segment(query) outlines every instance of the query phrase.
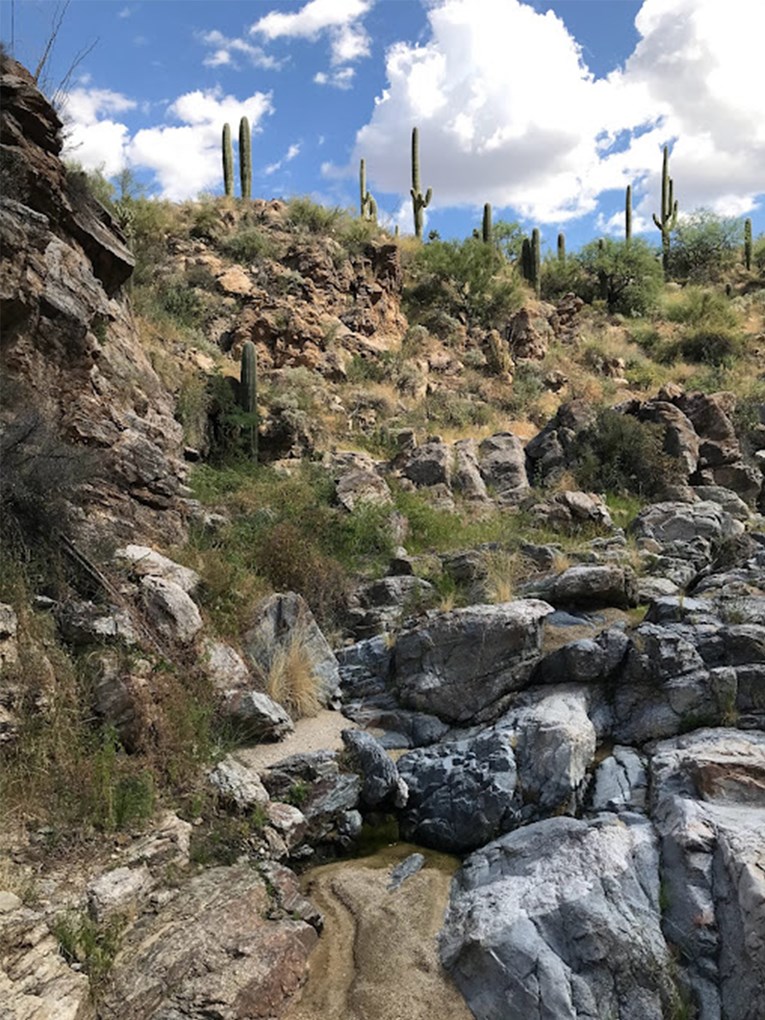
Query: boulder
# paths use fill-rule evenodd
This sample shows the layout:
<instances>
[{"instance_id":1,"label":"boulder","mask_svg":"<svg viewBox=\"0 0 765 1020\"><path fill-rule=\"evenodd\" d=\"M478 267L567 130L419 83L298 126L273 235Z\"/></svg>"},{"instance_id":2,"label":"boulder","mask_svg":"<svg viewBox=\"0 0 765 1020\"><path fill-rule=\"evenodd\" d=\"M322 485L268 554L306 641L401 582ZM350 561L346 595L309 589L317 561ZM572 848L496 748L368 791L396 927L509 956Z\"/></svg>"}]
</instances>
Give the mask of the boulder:
<instances>
[{"instance_id":1,"label":"boulder","mask_svg":"<svg viewBox=\"0 0 765 1020\"><path fill-rule=\"evenodd\" d=\"M116 562L125 564L132 575L140 578L145 576L158 577L176 584L187 594L193 593L201 581L198 573L191 569L183 566L146 546L131 544L117 550L113 556Z\"/></svg>"},{"instance_id":2,"label":"boulder","mask_svg":"<svg viewBox=\"0 0 765 1020\"><path fill-rule=\"evenodd\" d=\"M408 458L402 469L402 473L419 487L426 486L433 486L439 484L449 485L451 480L451 469L452 453L450 447L439 441L430 441L414 449L409 453Z\"/></svg>"},{"instance_id":3,"label":"boulder","mask_svg":"<svg viewBox=\"0 0 765 1020\"><path fill-rule=\"evenodd\" d=\"M287 1000L305 980L308 956L319 938L300 906L300 898L294 897L291 914L271 917L278 898L273 871L267 880L248 864L208 870L194 877L154 915L128 932L114 964L109 985L99 1006L102 1020L153 1020L158 1017L201 1017L213 1008L218 1020L251 1020L279 1015Z\"/></svg>"},{"instance_id":4,"label":"boulder","mask_svg":"<svg viewBox=\"0 0 765 1020\"><path fill-rule=\"evenodd\" d=\"M520 440L514 434L508 432L497 434L482 440L479 446L479 465L481 475L492 496L502 501L514 502L527 492L529 485L526 471L524 450Z\"/></svg>"},{"instance_id":5,"label":"boulder","mask_svg":"<svg viewBox=\"0 0 765 1020\"><path fill-rule=\"evenodd\" d=\"M700 443L699 438L689 418L675 405L667 401L651 400L639 405L635 416L641 421L662 425L664 431L663 450L678 461L678 473L686 482L698 467Z\"/></svg>"},{"instance_id":6,"label":"boulder","mask_svg":"<svg viewBox=\"0 0 765 1020\"><path fill-rule=\"evenodd\" d=\"M554 339L555 334L548 317L537 313L529 307L522 307L512 318L507 327L509 351L515 360L542 360L546 355L549 343ZM554 309L550 308L551 314Z\"/></svg>"},{"instance_id":7,"label":"boulder","mask_svg":"<svg viewBox=\"0 0 765 1020\"><path fill-rule=\"evenodd\" d=\"M620 745L615 745L611 754L602 760L595 773L591 802L592 811L613 811L619 813L625 811L645 811L647 806L648 776L645 757L640 755L632 748Z\"/></svg>"},{"instance_id":8,"label":"boulder","mask_svg":"<svg viewBox=\"0 0 765 1020\"><path fill-rule=\"evenodd\" d=\"M16 614L12 606L4 603L0 603L0 670L7 666L14 665L18 659L17 630L18 622Z\"/></svg>"},{"instance_id":9,"label":"boulder","mask_svg":"<svg viewBox=\"0 0 765 1020\"><path fill-rule=\"evenodd\" d=\"M326 639L318 626L308 605L300 595L290 592L271 596L258 606L242 639L243 650L249 663L261 677L266 678L276 656L287 651L297 643L301 648L316 679L316 691L320 704L326 707L336 704L339 693L340 678L336 659Z\"/></svg>"},{"instance_id":10,"label":"boulder","mask_svg":"<svg viewBox=\"0 0 765 1020\"><path fill-rule=\"evenodd\" d=\"M393 681L403 706L431 713L448 722L466 722L481 711L491 713L492 707L505 695L526 685L532 669L540 655L542 621L552 610L551 606L539 600L520 600L492 606L475 606L443 613L432 613L421 623L402 633L397 640L393 661Z\"/></svg>"},{"instance_id":11,"label":"boulder","mask_svg":"<svg viewBox=\"0 0 765 1020\"><path fill-rule=\"evenodd\" d=\"M144 864L134 868L120 867L100 875L89 883L86 892L88 912L95 923L102 924L109 919L118 915L122 918L134 918L146 900L155 883L149 870Z\"/></svg>"},{"instance_id":12,"label":"boulder","mask_svg":"<svg viewBox=\"0 0 765 1020\"><path fill-rule=\"evenodd\" d=\"M409 790L409 799L399 819L404 838L442 851L460 853L474 849L513 827L517 818L517 804L514 797L516 782L516 764L508 735L487 732L473 738L444 743L410 752L398 760L399 771Z\"/></svg>"},{"instance_id":13,"label":"boulder","mask_svg":"<svg viewBox=\"0 0 765 1020\"><path fill-rule=\"evenodd\" d=\"M174 582L157 576L147 575L141 579L141 588L147 613L161 634L168 640L182 644L189 644L201 629L203 624L199 609L191 598L181 586Z\"/></svg>"},{"instance_id":14,"label":"boulder","mask_svg":"<svg viewBox=\"0 0 765 1020\"><path fill-rule=\"evenodd\" d=\"M578 527L584 524L591 524L606 529L613 528L613 523L607 506L601 497L595 494L569 490L553 494L550 498L532 506L530 512L541 524L556 527L561 526L565 528Z\"/></svg>"},{"instance_id":15,"label":"boulder","mask_svg":"<svg viewBox=\"0 0 765 1020\"><path fill-rule=\"evenodd\" d=\"M471 439L464 439L454 443L454 466L451 479L452 488L466 499L479 501L486 500L488 496L486 485L480 471L475 441Z\"/></svg>"},{"instance_id":16,"label":"boulder","mask_svg":"<svg viewBox=\"0 0 765 1020\"><path fill-rule=\"evenodd\" d=\"M226 693L220 706L221 714L244 731L261 740L279 740L294 730L294 723L284 708L264 693L253 690L235 690Z\"/></svg>"},{"instance_id":17,"label":"boulder","mask_svg":"<svg viewBox=\"0 0 765 1020\"><path fill-rule=\"evenodd\" d=\"M659 901L658 849L651 825L639 816L604 814L587 821L554 817L511 832L470 855L453 882L451 900L440 939L441 958L478 1020L537 1017L552 1020L617 1017L621 1020L662 1020L678 1004L672 977L674 962L662 935Z\"/></svg>"},{"instance_id":18,"label":"boulder","mask_svg":"<svg viewBox=\"0 0 765 1020\"><path fill-rule=\"evenodd\" d=\"M265 806L269 800L269 796L256 771L244 765L231 755L226 755L207 775L207 779L221 800L243 813L249 812L256 808Z\"/></svg>"},{"instance_id":19,"label":"boulder","mask_svg":"<svg viewBox=\"0 0 765 1020\"><path fill-rule=\"evenodd\" d=\"M570 567L559 574L526 583L521 589L524 594L544 599L556 606L614 607L625 608L637 605L638 585L636 575L630 567L612 563L608 564L583 564Z\"/></svg>"},{"instance_id":20,"label":"boulder","mask_svg":"<svg viewBox=\"0 0 765 1020\"><path fill-rule=\"evenodd\" d=\"M668 941L674 945L682 981L691 991L691 1005L699 1016L746 1020L765 1015L765 988L760 977L765 971L765 734L728 729L706 730L686 734L651 746L651 814L661 840L664 905L663 927Z\"/></svg>"},{"instance_id":21,"label":"boulder","mask_svg":"<svg viewBox=\"0 0 765 1020\"><path fill-rule=\"evenodd\" d=\"M364 779L361 794L363 803L370 808L377 808L388 802L390 806L401 808L406 804L408 794L406 784L400 777L396 765L376 738L370 734L358 729L344 729L341 734L351 768Z\"/></svg>"}]
</instances>

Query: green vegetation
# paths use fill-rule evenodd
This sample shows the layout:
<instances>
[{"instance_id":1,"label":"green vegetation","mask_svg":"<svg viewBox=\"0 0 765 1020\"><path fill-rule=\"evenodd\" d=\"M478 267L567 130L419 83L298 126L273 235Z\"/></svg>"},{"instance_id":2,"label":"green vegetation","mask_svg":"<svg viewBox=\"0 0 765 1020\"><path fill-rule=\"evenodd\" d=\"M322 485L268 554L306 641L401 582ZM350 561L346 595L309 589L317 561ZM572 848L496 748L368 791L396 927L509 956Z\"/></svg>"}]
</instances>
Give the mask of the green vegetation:
<instances>
[{"instance_id":1,"label":"green vegetation","mask_svg":"<svg viewBox=\"0 0 765 1020\"><path fill-rule=\"evenodd\" d=\"M222 135L222 155L224 186L225 195L232 198L234 193L233 176L233 153L230 124L226 123L223 128Z\"/></svg>"},{"instance_id":2,"label":"green vegetation","mask_svg":"<svg viewBox=\"0 0 765 1020\"><path fill-rule=\"evenodd\" d=\"M669 175L669 151L666 145L663 151L661 197L660 215L653 214L653 222L660 231L662 243L662 261L665 278L669 278L670 268L670 254L671 234L677 225L678 203L674 196L674 184L672 179Z\"/></svg>"},{"instance_id":3,"label":"green vegetation","mask_svg":"<svg viewBox=\"0 0 765 1020\"><path fill-rule=\"evenodd\" d=\"M574 471L578 484L585 490L635 494L643 498L659 498L666 487L674 481L677 471L674 459L663 452L663 431L660 425L639 422L636 418L605 408L600 410L593 426L580 436L574 456Z\"/></svg>"},{"instance_id":4,"label":"green vegetation","mask_svg":"<svg viewBox=\"0 0 765 1020\"><path fill-rule=\"evenodd\" d=\"M590 274L590 287L589 296L591 300L596 280L600 297L605 301L609 312L618 312L630 316L647 314L655 306L661 292L662 280L661 270L649 245L641 239L633 239L629 244L609 239L601 239L585 246L580 253L581 266Z\"/></svg>"},{"instance_id":5,"label":"green vegetation","mask_svg":"<svg viewBox=\"0 0 765 1020\"><path fill-rule=\"evenodd\" d=\"M248 117L242 117L239 126L239 156L241 196L243 200L251 200L252 169L251 156L251 135Z\"/></svg>"},{"instance_id":6,"label":"green vegetation","mask_svg":"<svg viewBox=\"0 0 765 1020\"><path fill-rule=\"evenodd\" d=\"M51 926L52 933L58 941L60 953L70 965L78 965L89 977L91 995L97 1000L119 951L122 934L127 922L121 915L110 918L99 924L83 911L68 911L55 918Z\"/></svg>"},{"instance_id":7,"label":"green vegetation","mask_svg":"<svg viewBox=\"0 0 765 1020\"><path fill-rule=\"evenodd\" d=\"M365 159L360 159L360 215L361 219L376 223L377 217L377 205L375 199L367 189L366 184L366 170Z\"/></svg>"},{"instance_id":8,"label":"green vegetation","mask_svg":"<svg viewBox=\"0 0 765 1020\"><path fill-rule=\"evenodd\" d=\"M677 221L672 233L672 247L668 265L672 278L698 283L715 283L724 278L738 260L741 249L742 225L739 219L719 216L706 209L699 209Z\"/></svg>"}]
</instances>

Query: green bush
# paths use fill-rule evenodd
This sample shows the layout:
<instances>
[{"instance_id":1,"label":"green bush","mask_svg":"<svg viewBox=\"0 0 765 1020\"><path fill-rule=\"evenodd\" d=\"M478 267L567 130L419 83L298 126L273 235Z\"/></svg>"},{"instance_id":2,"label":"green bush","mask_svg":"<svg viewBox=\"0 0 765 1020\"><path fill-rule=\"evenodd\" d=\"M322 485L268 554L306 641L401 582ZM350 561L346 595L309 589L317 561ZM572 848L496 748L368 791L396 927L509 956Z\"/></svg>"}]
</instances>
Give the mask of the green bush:
<instances>
[{"instance_id":1,"label":"green bush","mask_svg":"<svg viewBox=\"0 0 765 1020\"><path fill-rule=\"evenodd\" d=\"M765 234L761 234L753 243L753 251L752 260L754 265L761 274L765 272Z\"/></svg>"},{"instance_id":2,"label":"green bush","mask_svg":"<svg viewBox=\"0 0 765 1020\"><path fill-rule=\"evenodd\" d=\"M669 265L670 275L675 278L691 280L697 282L712 282L720 280L738 259L743 237L743 225L741 219L719 216L707 209L699 209L679 221L672 235Z\"/></svg>"},{"instance_id":3,"label":"green bush","mask_svg":"<svg viewBox=\"0 0 765 1020\"><path fill-rule=\"evenodd\" d=\"M567 258L565 262L561 262L557 257L549 257L543 262L541 276L541 297L545 300L554 301L559 299L568 293L573 293L589 303L595 296L595 285L593 279L585 270L580 262L574 257Z\"/></svg>"},{"instance_id":4,"label":"green bush","mask_svg":"<svg viewBox=\"0 0 765 1020\"><path fill-rule=\"evenodd\" d=\"M680 339L677 345L677 351L684 360L714 366L727 366L743 353L743 343L739 334L731 330L723 328L714 329L706 328L701 328L690 331Z\"/></svg>"},{"instance_id":5,"label":"green bush","mask_svg":"<svg viewBox=\"0 0 765 1020\"><path fill-rule=\"evenodd\" d=\"M274 244L271 238L254 226L241 231L224 241L220 246L223 253L240 262L250 262L260 259L273 258L275 254Z\"/></svg>"},{"instance_id":6,"label":"green bush","mask_svg":"<svg viewBox=\"0 0 765 1020\"><path fill-rule=\"evenodd\" d=\"M633 493L641 497L659 497L667 486L677 478L677 461L663 451L663 429L659 424L642 423L632 416L606 408L599 411L595 423L588 429L580 434L575 445L574 459L574 471L578 484L585 490Z\"/></svg>"},{"instance_id":7,"label":"green bush","mask_svg":"<svg viewBox=\"0 0 765 1020\"><path fill-rule=\"evenodd\" d=\"M342 209L338 207L326 207L316 203L307 197L299 197L289 200L287 208L287 220L295 228L318 234L331 234L348 218L348 214Z\"/></svg>"},{"instance_id":8,"label":"green bush","mask_svg":"<svg viewBox=\"0 0 765 1020\"><path fill-rule=\"evenodd\" d=\"M654 249L641 239L634 237L630 243L608 239L586 245L579 254L579 261L591 278L594 292L605 301L609 312L617 312L627 315L644 315L651 311L656 304L663 285L663 272Z\"/></svg>"},{"instance_id":9,"label":"green bush","mask_svg":"<svg viewBox=\"0 0 765 1020\"><path fill-rule=\"evenodd\" d=\"M678 293L666 297L663 303L663 316L670 321L697 327L716 328L733 328L738 325L739 319L728 298L720 292L696 286L687 286Z\"/></svg>"},{"instance_id":10,"label":"green bush","mask_svg":"<svg viewBox=\"0 0 765 1020\"><path fill-rule=\"evenodd\" d=\"M460 321L491 328L502 325L510 314L522 305L524 290L518 276L501 251L479 239L469 238L461 242L433 240L416 251L409 267L409 281L403 293L407 314L417 322L428 316L428 327L433 331L430 323L435 309Z\"/></svg>"}]
</instances>

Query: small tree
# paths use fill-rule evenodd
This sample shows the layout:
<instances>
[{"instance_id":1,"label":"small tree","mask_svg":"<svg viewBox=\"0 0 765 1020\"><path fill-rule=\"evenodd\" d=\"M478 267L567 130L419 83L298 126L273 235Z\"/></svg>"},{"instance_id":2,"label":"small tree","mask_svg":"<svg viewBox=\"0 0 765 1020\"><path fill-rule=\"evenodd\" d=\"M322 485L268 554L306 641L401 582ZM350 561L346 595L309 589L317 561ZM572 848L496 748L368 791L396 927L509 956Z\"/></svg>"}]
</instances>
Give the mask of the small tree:
<instances>
[{"instance_id":1,"label":"small tree","mask_svg":"<svg viewBox=\"0 0 765 1020\"><path fill-rule=\"evenodd\" d=\"M681 219L673 232L673 241L670 256L670 272L673 277L702 283L718 281L736 262L740 251L743 228L741 220L737 218L719 216L710 210L701 208Z\"/></svg>"},{"instance_id":2,"label":"small tree","mask_svg":"<svg viewBox=\"0 0 765 1020\"><path fill-rule=\"evenodd\" d=\"M603 239L589 244L582 249L579 258L581 264L597 284L597 289L607 304L609 312L618 312L629 315L642 315L649 311L656 302L663 283L663 272L654 249L641 239L634 238L629 242Z\"/></svg>"}]
</instances>

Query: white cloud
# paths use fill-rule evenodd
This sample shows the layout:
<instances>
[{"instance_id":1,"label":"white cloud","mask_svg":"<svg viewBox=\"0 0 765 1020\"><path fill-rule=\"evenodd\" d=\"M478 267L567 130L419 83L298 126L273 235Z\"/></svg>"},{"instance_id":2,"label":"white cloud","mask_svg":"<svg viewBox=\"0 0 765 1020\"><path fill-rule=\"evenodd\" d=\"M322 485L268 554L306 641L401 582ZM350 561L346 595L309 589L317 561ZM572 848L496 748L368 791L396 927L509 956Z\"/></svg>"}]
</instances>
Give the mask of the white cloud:
<instances>
[{"instance_id":1,"label":"white cloud","mask_svg":"<svg viewBox=\"0 0 765 1020\"><path fill-rule=\"evenodd\" d=\"M226 37L219 30L213 30L197 35L202 43L213 48L211 53L203 59L203 65L209 67L227 66L239 71L240 67L236 60L237 56L245 57L249 65L268 70L278 70L283 65L280 61L270 56L260 47L252 44L243 39Z\"/></svg>"},{"instance_id":2,"label":"white cloud","mask_svg":"<svg viewBox=\"0 0 765 1020\"><path fill-rule=\"evenodd\" d=\"M292 143L283 158L275 163L269 164L264 168L265 175L271 175L281 169L284 164L290 162L299 155L301 148L300 143Z\"/></svg>"},{"instance_id":3,"label":"white cloud","mask_svg":"<svg viewBox=\"0 0 765 1020\"><path fill-rule=\"evenodd\" d=\"M131 8L126 6L119 11L117 15L118 19L125 19L131 16L132 12Z\"/></svg>"},{"instance_id":4,"label":"white cloud","mask_svg":"<svg viewBox=\"0 0 765 1020\"><path fill-rule=\"evenodd\" d=\"M333 67L354 62L370 55L371 41L362 22L363 17L372 8L373 0L310 0L299 11L287 13L273 11L263 16L251 26L250 33L271 40L279 38L302 38L314 41L325 35L329 38L331 63ZM348 85L338 84L338 72L327 74L320 72L315 79L320 84L330 84L347 89Z\"/></svg>"},{"instance_id":5,"label":"white cloud","mask_svg":"<svg viewBox=\"0 0 765 1020\"><path fill-rule=\"evenodd\" d=\"M347 90L351 88L355 74L355 70L350 67L345 67L328 73L321 71L315 74L313 80L315 84L330 86L342 90Z\"/></svg>"},{"instance_id":6,"label":"white cloud","mask_svg":"<svg viewBox=\"0 0 765 1020\"><path fill-rule=\"evenodd\" d=\"M759 50L765 34L765 5L735 0L645 0L635 20L641 38L624 67L597 81L586 65L579 45L553 11L542 14L519 0L442 0L428 10L430 34L423 44L397 43L386 53L387 87L377 100L368 124L359 131L351 167L364 155L376 188L401 193L409 188L409 131L419 124L422 186L432 186L438 205L493 203L513 207L530 220L559 223L595 210L601 192L633 184L637 202L657 195L662 145L674 142L670 167L682 207L715 204L722 212L747 210L763 187L761 167L765 164L765 131L759 79Z\"/></svg>"},{"instance_id":7,"label":"white cloud","mask_svg":"<svg viewBox=\"0 0 765 1020\"><path fill-rule=\"evenodd\" d=\"M65 154L78 162L86 169L102 169L107 176L117 173L126 163L126 150L129 139L129 132L127 126L115 120L112 116L136 108L136 103L123 95L109 90L81 88L77 87L67 94L62 103L62 111L66 125Z\"/></svg>"},{"instance_id":8,"label":"white cloud","mask_svg":"<svg viewBox=\"0 0 765 1020\"><path fill-rule=\"evenodd\" d=\"M232 124L232 135L236 137L240 118L247 115L253 133L259 132L260 121L273 111L270 94L257 92L242 101L215 89L194 91L180 97L168 108L167 115L183 122L178 126L160 126L138 131L128 149L128 155L133 165L151 168L156 174L164 197L175 201L196 196L200 191L217 185L221 177L221 133L224 122Z\"/></svg>"}]
</instances>

